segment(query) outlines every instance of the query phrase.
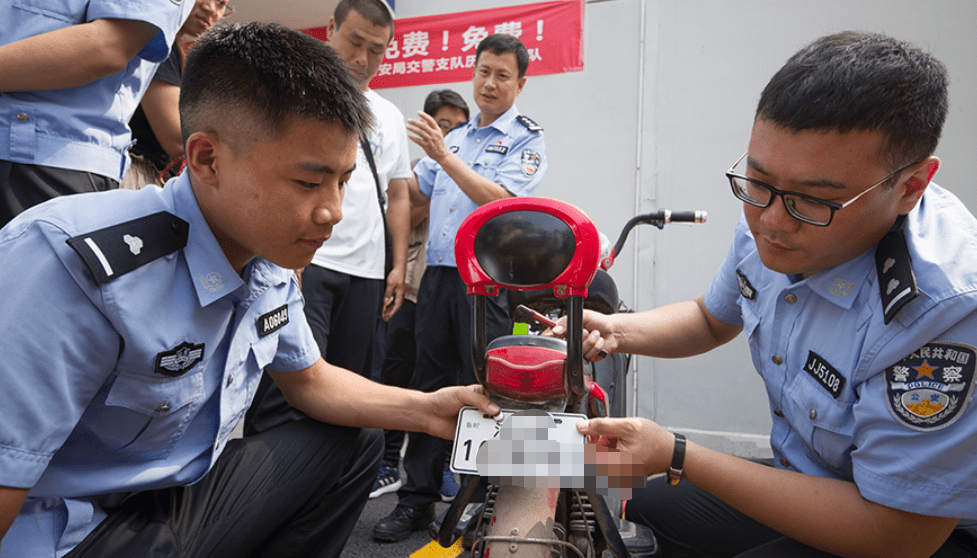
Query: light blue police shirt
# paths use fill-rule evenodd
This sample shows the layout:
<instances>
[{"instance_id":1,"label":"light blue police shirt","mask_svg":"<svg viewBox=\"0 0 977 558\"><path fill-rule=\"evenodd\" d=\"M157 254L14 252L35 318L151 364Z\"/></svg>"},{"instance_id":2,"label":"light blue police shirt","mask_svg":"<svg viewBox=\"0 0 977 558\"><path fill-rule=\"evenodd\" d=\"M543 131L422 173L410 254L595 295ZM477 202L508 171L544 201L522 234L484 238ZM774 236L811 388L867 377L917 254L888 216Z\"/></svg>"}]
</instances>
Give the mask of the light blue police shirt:
<instances>
[{"instance_id":1,"label":"light blue police shirt","mask_svg":"<svg viewBox=\"0 0 977 558\"><path fill-rule=\"evenodd\" d=\"M732 246L705 296L706 307L721 322L745 327L755 367L766 385L773 422L770 439L777 466L811 475L854 481L864 498L897 509L926 515L961 518L960 527L977 525L977 417L972 400L977 333L977 222L955 195L931 184L917 207L908 214L904 229L919 296L900 310L887 326L884 322L875 247L849 261L802 280L764 268L744 217L739 222ZM883 270L896 264L895 258L883 257Z\"/></svg>"},{"instance_id":2,"label":"light blue police shirt","mask_svg":"<svg viewBox=\"0 0 977 558\"><path fill-rule=\"evenodd\" d=\"M472 169L482 176L500 185L515 196L532 196L547 170L544 136L541 130L531 130L536 124L521 118L516 107L513 106L490 125L478 128L480 113L476 114L471 120L449 133L445 140L447 146ZM461 222L478 207L456 184L452 178L430 157L425 157L413 168L421 191L431 199L429 232L426 253L426 265L455 267L454 240Z\"/></svg>"},{"instance_id":3,"label":"light blue police shirt","mask_svg":"<svg viewBox=\"0 0 977 558\"><path fill-rule=\"evenodd\" d=\"M0 355L0 486L34 488L2 544L2 558L62 556L73 548L106 516L98 504L118 503L119 497L92 497L190 484L200 479L217 459L251 401L265 367L286 373L306 368L317 361L320 354L303 315L301 295L293 273L258 258L247 265L241 278L231 267L201 213L185 173L164 186L60 197L28 210L0 230ZM98 286L66 240L165 210L190 224L186 246ZM129 246L150 249L154 238L129 238Z\"/></svg>"},{"instance_id":4,"label":"light blue police shirt","mask_svg":"<svg viewBox=\"0 0 977 558\"><path fill-rule=\"evenodd\" d=\"M161 32L128 63L125 70L79 87L46 91L0 93L0 160L91 172L120 181L128 165L127 148L131 142L128 122L149 85L159 63L167 58L177 33L193 8L194 0L0 0L0 47L33 36L78 24L108 18L145 21L155 26Z\"/></svg>"}]
</instances>

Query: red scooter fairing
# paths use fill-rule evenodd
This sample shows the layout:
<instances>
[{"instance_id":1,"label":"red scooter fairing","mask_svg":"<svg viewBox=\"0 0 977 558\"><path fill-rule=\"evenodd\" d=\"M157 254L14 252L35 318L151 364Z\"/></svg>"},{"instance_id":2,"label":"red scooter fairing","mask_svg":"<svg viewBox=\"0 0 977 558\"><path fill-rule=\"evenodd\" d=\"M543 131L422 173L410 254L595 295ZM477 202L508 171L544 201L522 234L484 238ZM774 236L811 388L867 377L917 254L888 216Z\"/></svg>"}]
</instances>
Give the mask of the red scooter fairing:
<instances>
[{"instance_id":1,"label":"red scooter fairing","mask_svg":"<svg viewBox=\"0 0 977 558\"><path fill-rule=\"evenodd\" d=\"M474 300L472 354L476 377L502 409L538 409L587 415L588 400L583 371L583 305L600 263L601 239L595 225L582 211L565 202L543 198L513 198L487 203L471 213L459 227L455 242L456 265ZM604 500L593 490L523 488L509 485L490 489L482 517L491 516L490 526L477 539L489 543L486 553L502 544L512 556L549 555L551 547L580 554L578 548L611 552L611 556L624 558L627 554L614 517ZM486 344L485 310L486 296L498 296L502 290L521 292L550 291L554 299L566 301L566 341L533 335L502 336ZM448 511L436 537L443 546L450 546L456 536L452 531L475 489L474 477L464 477L459 494ZM535 532L545 524L562 531L562 535ZM589 521L571 521L571 509Z\"/></svg>"},{"instance_id":2,"label":"red scooter fairing","mask_svg":"<svg viewBox=\"0 0 977 558\"><path fill-rule=\"evenodd\" d=\"M502 289L517 291L533 291L552 290L555 297L567 299L566 379L565 394L569 399L565 411L573 413L586 413L586 389L584 383L582 361L582 311L588 288L598 269L600 257L600 238L596 226L582 211L562 201L544 198L523 197L500 200L483 205L470 214L459 228L455 242L456 265L469 293L475 296L472 354L477 380L492 392L491 385L501 385L495 375L490 379L486 372L491 358L494 370L504 371L508 380L504 386L523 385L531 387L527 393L519 394L510 389L505 393L494 392L511 400L532 401L542 399L540 383L526 378L546 362L553 362L544 350L525 347L529 341L522 336L508 336L494 340L491 350L486 344L484 296L498 296ZM503 353L519 355L519 366L506 366L498 359ZM536 354L541 362L531 362Z\"/></svg>"}]
</instances>

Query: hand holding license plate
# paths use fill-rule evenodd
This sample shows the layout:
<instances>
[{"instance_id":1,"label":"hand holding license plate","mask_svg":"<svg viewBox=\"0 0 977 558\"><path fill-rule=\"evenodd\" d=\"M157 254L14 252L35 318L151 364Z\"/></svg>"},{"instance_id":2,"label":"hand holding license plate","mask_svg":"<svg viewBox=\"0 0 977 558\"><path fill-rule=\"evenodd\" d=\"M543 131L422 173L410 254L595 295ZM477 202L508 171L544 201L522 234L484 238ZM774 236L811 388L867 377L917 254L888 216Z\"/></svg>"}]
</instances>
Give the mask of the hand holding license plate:
<instances>
[{"instance_id":1,"label":"hand holding license plate","mask_svg":"<svg viewBox=\"0 0 977 558\"><path fill-rule=\"evenodd\" d=\"M498 420L473 407L463 407L459 413L450 464L450 469L455 472L466 474L479 474L476 457L482 444L493 440L497 441L505 438L517 440L540 440L540 446L548 445L544 440L552 440L571 447L575 444L584 445L585 437L575 428L578 421L587 419L585 415L566 413L546 413L542 411L532 411L536 414L543 413L549 416L517 416L518 421L530 421L528 426L515 423L511 418L514 415L523 415L524 411L503 410ZM501 435L503 427L507 429L506 436Z\"/></svg>"}]
</instances>

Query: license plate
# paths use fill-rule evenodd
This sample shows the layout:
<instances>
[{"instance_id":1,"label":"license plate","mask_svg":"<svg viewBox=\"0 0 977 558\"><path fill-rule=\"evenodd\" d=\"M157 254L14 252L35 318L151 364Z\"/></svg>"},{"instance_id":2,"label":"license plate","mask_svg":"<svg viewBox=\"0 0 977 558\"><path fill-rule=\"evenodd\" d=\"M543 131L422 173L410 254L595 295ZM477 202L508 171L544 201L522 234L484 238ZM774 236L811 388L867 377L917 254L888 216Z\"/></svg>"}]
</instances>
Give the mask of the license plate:
<instances>
[{"instance_id":1,"label":"license plate","mask_svg":"<svg viewBox=\"0 0 977 558\"><path fill-rule=\"evenodd\" d=\"M480 446L487 441L500 439L500 433L503 423L518 411L503 410L501 421L497 421L473 407L463 407L459 413L456 435L454 441L450 463L450 469L456 473L469 474L478 474L476 457ZM570 445L578 444L583 445L586 438L576 429L577 422L588 418L582 414L560 413L548 413L554 420L556 427L548 429L547 439Z\"/></svg>"}]
</instances>

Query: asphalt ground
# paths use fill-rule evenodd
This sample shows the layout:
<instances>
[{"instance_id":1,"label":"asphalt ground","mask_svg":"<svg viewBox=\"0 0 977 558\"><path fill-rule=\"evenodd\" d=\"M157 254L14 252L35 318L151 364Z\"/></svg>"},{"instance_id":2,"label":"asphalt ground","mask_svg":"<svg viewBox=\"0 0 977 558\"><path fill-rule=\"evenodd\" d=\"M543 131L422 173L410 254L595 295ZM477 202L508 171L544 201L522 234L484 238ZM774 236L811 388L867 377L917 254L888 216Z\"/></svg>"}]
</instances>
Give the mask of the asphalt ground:
<instances>
[{"instance_id":1,"label":"asphalt ground","mask_svg":"<svg viewBox=\"0 0 977 558\"><path fill-rule=\"evenodd\" d=\"M393 511L398 501L396 492L383 495L368 501L341 554L341 558L452 558L456 557L469 558L470 553L462 549L459 544L448 549L442 547L431 539L427 530L415 531L404 541L393 543L382 543L373 539L372 535L375 524ZM436 503L436 514L444 512L450 505L446 503ZM406 478L402 466L400 472L402 479Z\"/></svg>"},{"instance_id":2,"label":"asphalt ground","mask_svg":"<svg viewBox=\"0 0 977 558\"><path fill-rule=\"evenodd\" d=\"M458 556L468 558L469 553L458 548L445 549L432 540L426 529L413 532L409 538L403 541L394 543L382 543L374 540L372 536L375 524L392 512L397 503L396 493L390 493L368 501L341 555L342 558L403 558L407 557L422 558L452 558ZM436 512L441 513L448 508L448 504L437 503Z\"/></svg>"}]
</instances>

